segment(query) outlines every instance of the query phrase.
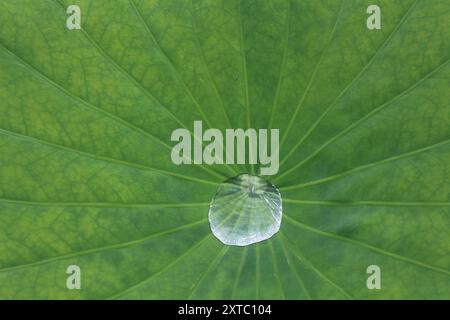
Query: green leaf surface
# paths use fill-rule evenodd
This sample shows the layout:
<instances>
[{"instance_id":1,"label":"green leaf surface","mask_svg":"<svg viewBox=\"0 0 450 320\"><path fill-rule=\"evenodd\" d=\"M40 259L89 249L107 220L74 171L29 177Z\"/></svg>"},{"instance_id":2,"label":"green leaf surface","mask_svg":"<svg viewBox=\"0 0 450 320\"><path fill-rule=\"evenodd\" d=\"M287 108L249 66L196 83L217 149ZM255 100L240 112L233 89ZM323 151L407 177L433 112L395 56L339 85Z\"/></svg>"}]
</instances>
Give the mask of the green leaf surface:
<instances>
[{"instance_id":1,"label":"green leaf surface","mask_svg":"<svg viewBox=\"0 0 450 320\"><path fill-rule=\"evenodd\" d=\"M1 0L0 13L0 298L5 299L440 299L450 299L450 3L446 0L327 0L60 0ZM280 188L283 201L283 219L280 232L267 241L245 247L226 247L212 235L207 219L208 205L221 181L251 169L243 165L174 165L170 158L172 130L183 127L193 131L193 120L202 120L205 128L280 128L280 171L269 180ZM66 7L72 3L81 6L82 30L66 29ZM66 289L66 267L75 264L82 269L82 290ZM366 8L375 3L382 9L382 30L368 30ZM367 266L378 265L382 271L382 290L367 290Z\"/></svg>"}]
</instances>

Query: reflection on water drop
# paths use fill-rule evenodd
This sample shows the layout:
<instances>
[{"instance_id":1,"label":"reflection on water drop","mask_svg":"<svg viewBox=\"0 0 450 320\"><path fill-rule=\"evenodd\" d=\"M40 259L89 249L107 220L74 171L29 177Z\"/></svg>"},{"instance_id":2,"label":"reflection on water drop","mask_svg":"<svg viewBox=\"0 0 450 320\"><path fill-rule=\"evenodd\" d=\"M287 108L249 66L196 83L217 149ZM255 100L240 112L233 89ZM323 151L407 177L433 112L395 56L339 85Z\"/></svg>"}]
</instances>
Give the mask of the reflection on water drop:
<instances>
[{"instance_id":1,"label":"reflection on water drop","mask_svg":"<svg viewBox=\"0 0 450 320\"><path fill-rule=\"evenodd\" d=\"M267 181L260 177L246 174L242 174L227 180L220 185L218 190L211 202L209 210L209 221L213 234L223 243L229 245L244 246L268 239L276 233L280 227L282 216L282 203L280 193L277 188Z\"/></svg>"}]
</instances>

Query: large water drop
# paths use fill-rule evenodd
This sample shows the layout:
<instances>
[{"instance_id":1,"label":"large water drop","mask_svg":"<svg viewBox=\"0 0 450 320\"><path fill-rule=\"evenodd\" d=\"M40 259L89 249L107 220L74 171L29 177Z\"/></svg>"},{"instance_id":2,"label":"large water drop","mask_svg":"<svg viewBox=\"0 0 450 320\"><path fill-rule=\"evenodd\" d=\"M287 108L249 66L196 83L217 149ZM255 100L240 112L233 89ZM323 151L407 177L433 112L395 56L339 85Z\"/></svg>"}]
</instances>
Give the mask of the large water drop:
<instances>
[{"instance_id":1,"label":"large water drop","mask_svg":"<svg viewBox=\"0 0 450 320\"><path fill-rule=\"evenodd\" d=\"M276 187L261 177L246 174L242 174L227 180L220 185L218 190L211 202L209 210L209 221L212 232L220 241L227 245L244 246L268 239L275 234L279 230L282 218L282 203L280 193Z\"/></svg>"}]
</instances>

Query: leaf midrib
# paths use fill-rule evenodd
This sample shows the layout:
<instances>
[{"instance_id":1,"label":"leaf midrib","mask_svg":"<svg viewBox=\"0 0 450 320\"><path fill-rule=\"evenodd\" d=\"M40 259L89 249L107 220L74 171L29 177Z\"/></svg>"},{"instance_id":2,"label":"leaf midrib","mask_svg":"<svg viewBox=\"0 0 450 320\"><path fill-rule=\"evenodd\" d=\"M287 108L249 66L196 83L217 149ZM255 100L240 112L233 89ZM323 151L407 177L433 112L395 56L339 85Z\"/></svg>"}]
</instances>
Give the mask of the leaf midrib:
<instances>
[{"instance_id":1,"label":"leaf midrib","mask_svg":"<svg viewBox=\"0 0 450 320\"><path fill-rule=\"evenodd\" d=\"M390 252L386 250L365 242L351 238L339 235L318 229L309 225L304 224L293 218L285 214L284 217L292 224L314 233L336 240L338 240L354 244L391 258L412 264L419 267L436 272L444 274L450 277L450 271L437 267L431 265L412 258L401 255L396 253Z\"/></svg>"},{"instance_id":2,"label":"leaf midrib","mask_svg":"<svg viewBox=\"0 0 450 320\"><path fill-rule=\"evenodd\" d=\"M160 237L199 225L205 223L208 219L203 219L187 224L169 229L156 233L150 235L142 238L130 241L118 243L111 245L83 250L80 251L45 259L30 263L0 269L0 273L6 273L25 269L34 267L53 262L70 258L83 256L95 253L117 249L121 249L147 242L147 241L156 239Z\"/></svg>"}]
</instances>

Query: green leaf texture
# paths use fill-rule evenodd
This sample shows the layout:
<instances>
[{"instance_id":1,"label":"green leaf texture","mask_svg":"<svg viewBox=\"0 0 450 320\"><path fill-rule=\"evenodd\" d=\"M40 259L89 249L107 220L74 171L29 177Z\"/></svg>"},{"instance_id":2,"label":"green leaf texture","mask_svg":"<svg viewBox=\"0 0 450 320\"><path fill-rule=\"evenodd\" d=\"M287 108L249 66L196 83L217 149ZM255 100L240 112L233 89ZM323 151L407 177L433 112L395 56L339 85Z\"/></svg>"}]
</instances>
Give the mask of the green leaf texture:
<instances>
[{"instance_id":1,"label":"green leaf texture","mask_svg":"<svg viewBox=\"0 0 450 320\"><path fill-rule=\"evenodd\" d=\"M450 4L449 0L240 0L1 0L0 13L0 299L408 299L450 299ZM283 219L280 232L269 240L246 247L226 247L212 235L207 219L208 205L221 181L251 169L242 165L175 165L170 161L171 132L177 128L193 128L193 120L202 120L205 128L280 128L280 171L269 180L280 188L283 200ZM81 6L81 30L66 29L66 7L72 3ZM382 30L367 30L367 8L370 4L382 7ZM81 266L81 290L66 289L66 268L73 264ZM367 266L378 265L382 271L382 290L367 290Z\"/></svg>"}]
</instances>

